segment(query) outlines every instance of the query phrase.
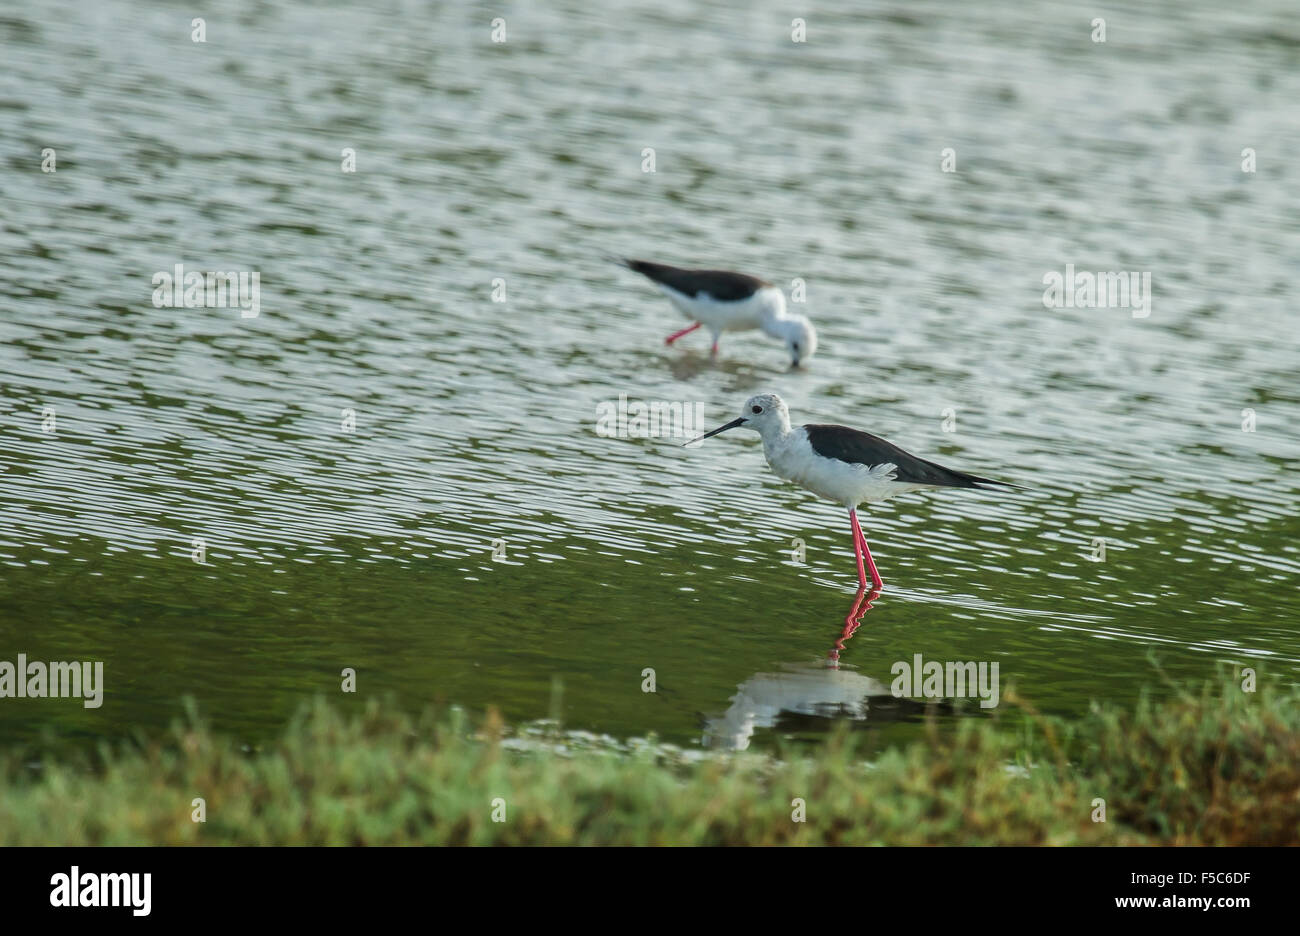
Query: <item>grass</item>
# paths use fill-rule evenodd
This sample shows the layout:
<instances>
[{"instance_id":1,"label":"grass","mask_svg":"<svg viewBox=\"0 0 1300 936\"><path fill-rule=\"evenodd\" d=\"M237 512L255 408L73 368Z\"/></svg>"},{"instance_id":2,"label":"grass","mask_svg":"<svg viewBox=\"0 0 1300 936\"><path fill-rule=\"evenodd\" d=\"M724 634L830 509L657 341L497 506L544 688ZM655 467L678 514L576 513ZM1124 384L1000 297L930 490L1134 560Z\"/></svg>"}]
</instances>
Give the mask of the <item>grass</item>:
<instances>
[{"instance_id":1,"label":"grass","mask_svg":"<svg viewBox=\"0 0 1300 936\"><path fill-rule=\"evenodd\" d=\"M376 703L350 716L319 700L294 717L279 741L252 755L211 731L193 714L168 737L79 760L48 761L36 772L19 752L0 757L0 844L707 844L1018 844L1023 845L1300 844L1300 697L1294 691L1246 693L1229 683L1160 702L1144 700L1131 712L1107 706L1069 722L1039 716L1012 695L1006 701L1026 714L1022 730L984 719L961 719L955 727L931 725L921 740L865 763L855 752L852 734L840 731L810 752L700 756L651 744L620 751L582 745L521 747L492 712L475 726L459 711L411 717ZM206 822L192 822L193 798L206 800ZM1097 798L1105 800L1105 822L1092 821ZM792 821L796 798L803 800L806 822Z\"/></svg>"}]
</instances>

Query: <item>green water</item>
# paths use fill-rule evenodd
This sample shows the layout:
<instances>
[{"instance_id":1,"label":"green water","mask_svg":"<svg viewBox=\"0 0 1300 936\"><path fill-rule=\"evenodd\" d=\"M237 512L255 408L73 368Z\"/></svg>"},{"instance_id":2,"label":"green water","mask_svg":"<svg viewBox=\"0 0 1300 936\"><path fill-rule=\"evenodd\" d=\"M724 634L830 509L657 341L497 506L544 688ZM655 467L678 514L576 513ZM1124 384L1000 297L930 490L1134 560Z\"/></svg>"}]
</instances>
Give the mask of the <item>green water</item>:
<instances>
[{"instance_id":1,"label":"green water","mask_svg":"<svg viewBox=\"0 0 1300 936\"><path fill-rule=\"evenodd\" d=\"M789 7L563 3L502 11L410 4L248 3L208 15L207 43L190 41L190 7L104 0L7 8L0 25L0 659L103 660L105 704L85 710L77 700L0 699L0 741L116 738L165 726L191 694L218 727L258 743L309 696L498 706L513 723L547 716L558 676L568 727L696 744L719 723L742 744L823 731L836 713L889 740L913 730L906 707L835 708L904 659L987 661L1041 710L1065 714L1247 665L1290 683L1299 676L1300 329L1297 325L1300 39L1290 4L1161 3L1139 11L1066 4L824 4L808 14L808 42L791 43ZM708 426L731 420L748 394L779 391L799 422L848 422L954 467L1023 484L1022 493L916 493L864 511L864 527L887 587L830 670L821 665L840 633L857 583L846 516L770 475L754 435L734 432L689 449L673 438L611 439L596 434L598 406L619 399L702 403ZM726 336L716 363L699 333L667 349L661 339L685 324L645 281L604 261L605 252L753 271L789 290L801 278L822 350L799 372L759 333ZM260 271L261 310L154 307L153 275L185 269ZM1077 270L1151 272L1152 310L1044 308L1043 276ZM357 670L357 695L338 693L343 668ZM1089 39L1094 16L1108 17L1107 42ZM507 42L491 42L494 15L507 18ZM41 172L43 148L57 151L57 172ZM356 150L356 173L341 172L342 149ZM1240 171L1245 147L1257 151L1257 172Z\"/></svg>"}]
</instances>

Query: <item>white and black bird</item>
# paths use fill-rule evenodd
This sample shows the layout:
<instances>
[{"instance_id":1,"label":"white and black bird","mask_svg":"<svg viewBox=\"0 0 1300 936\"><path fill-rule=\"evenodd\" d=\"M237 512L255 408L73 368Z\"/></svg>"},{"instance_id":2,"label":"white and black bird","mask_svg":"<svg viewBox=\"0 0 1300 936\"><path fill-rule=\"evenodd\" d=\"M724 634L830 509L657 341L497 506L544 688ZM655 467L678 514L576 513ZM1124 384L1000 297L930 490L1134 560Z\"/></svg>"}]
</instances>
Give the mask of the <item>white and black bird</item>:
<instances>
[{"instance_id":1,"label":"white and black bird","mask_svg":"<svg viewBox=\"0 0 1300 936\"><path fill-rule=\"evenodd\" d=\"M699 441L740 426L760 432L767 463L777 475L849 509L860 587L865 589L868 568L875 590L884 587L858 522L856 510L861 503L876 503L902 493L939 487L978 488L988 485L1007 487L1015 486L957 471L920 458L877 436L844 426L810 424L792 428L786 403L777 394L765 393L747 399L740 417L692 441Z\"/></svg>"},{"instance_id":2,"label":"white and black bird","mask_svg":"<svg viewBox=\"0 0 1300 936\"><path fill-rule=\"evenodd\" d=\"M670 345L679 338L703 326L712 333L712 353L717 355L719 338L723 332L758 329L783 341L795 366L812 357L817 348L816 332L808 318L802 314L788 313L783 292L771 283L750 275L730 271L683 269L643 260L614 258L618 263L646 277L658 286L670 300L693 324L668 336L665 343Z\"/></svg>"}]
</instances>

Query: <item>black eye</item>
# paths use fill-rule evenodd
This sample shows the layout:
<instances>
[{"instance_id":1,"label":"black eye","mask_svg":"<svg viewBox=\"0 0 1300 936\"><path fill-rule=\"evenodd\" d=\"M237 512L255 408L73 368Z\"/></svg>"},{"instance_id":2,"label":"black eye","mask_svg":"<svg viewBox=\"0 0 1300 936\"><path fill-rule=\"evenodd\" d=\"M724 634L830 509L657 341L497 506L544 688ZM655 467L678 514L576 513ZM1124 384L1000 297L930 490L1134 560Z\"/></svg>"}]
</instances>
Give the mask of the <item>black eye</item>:
<instances>
[{"instance_id":1,"label":"black eye","mask_svg":"<svg viewBox=\"0 0 1300 936\"><path fill-rule=\"evenodd\" d=\"M759 414L763 411L761 406L756 405L752 407L752 413Z\"/></svg>"},{"instance_id":2,"label":"black eye","mask_svg":"<svg viewBox=\"0 0 1300 936\"><path fill-rule=\"evenodd\" d=\"M799 353L799 345L796 341L792 346L793 351L797 353L798 351Z\"/></svg>"}]
</instances>

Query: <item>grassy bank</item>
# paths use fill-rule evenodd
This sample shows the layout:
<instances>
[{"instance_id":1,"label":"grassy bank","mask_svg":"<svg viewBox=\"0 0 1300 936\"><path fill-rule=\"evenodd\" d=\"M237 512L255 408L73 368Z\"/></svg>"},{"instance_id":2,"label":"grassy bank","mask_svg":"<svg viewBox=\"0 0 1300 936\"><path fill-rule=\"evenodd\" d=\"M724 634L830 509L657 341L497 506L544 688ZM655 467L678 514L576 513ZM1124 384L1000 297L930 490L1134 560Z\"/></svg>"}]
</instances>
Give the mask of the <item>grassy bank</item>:
<instances>
[{"instance_id":1,"label":"grassy bank","mask_svg":"<svg viewBox=\"0 0 1300 936\"><path fill-rule=\"evenodd\" d=\"M16 752L0 759L0 842L7 844L558 844L1300 844L1300 696L1243 692L1231 681L1221 688L1128 710L1103 708L1070 723L1030 715L1025 732L1010 732L984 719L971 719L865 763L854 752L851 734L837 735L815 750L779 759L753 754L692 758L648 746L642 751L515 749L502 739L502 725L490 715L474 727L456 712L413 719L375 704L351 717L319 701L294 719L279 742L248 754L193 719L166 739L106 755L94 763L47 763L37 772ZM207 822L191 821L194 797L206 799ZM795 797L805 801L806 822L791 821ZM1106 822L1093 822L1096 798L1105 799ZM493 821L493 799L504 801L505 822Z\"/></svg>"}]
</instances>

